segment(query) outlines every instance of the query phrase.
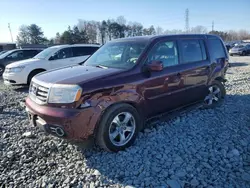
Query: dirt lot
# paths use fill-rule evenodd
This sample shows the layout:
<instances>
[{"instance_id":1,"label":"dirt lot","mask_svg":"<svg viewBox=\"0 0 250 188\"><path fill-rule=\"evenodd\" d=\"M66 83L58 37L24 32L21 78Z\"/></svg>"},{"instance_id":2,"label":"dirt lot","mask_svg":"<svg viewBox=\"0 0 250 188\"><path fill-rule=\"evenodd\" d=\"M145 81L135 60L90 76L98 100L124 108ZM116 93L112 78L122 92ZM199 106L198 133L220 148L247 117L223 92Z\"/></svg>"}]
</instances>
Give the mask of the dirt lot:
<instances>
[{"instance_id":1,"label":"dirt lot","mask_svg":"<svg viewBox=\"0 0 250 188\"><path fill-rule=\"evenodd\" d=\"M147 128L139 137L134 145L125 151L117 153L108 153L97 148L81 151L76 147L54 137L48 136L34 127L29 126L22 101L27 96L27 88L14 89L5 87L0 80L0 186L13 187L112 187L172 187L176 188L183 187L237 187L241 188L250 187L250 69L250 56L246 57L232 57L230 60L232 67L228 70L226 87L227 95L222 106L212 110L201 110L197 109L177 117L172 121L161 121L151 128Z\"/></svg>"}]
</instances>

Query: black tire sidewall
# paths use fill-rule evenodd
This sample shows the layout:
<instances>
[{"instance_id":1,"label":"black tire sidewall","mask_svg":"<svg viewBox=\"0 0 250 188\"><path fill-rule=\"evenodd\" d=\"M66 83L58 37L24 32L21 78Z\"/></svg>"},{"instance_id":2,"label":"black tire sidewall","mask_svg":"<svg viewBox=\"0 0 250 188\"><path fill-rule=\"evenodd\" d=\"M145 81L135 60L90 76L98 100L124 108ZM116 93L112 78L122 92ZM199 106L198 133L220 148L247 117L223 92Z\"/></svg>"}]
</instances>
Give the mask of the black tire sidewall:
<instances>
[{"instance_id":1,"label":"black tire sidewall","mask_svg":"<svg viewBox=\"0 0 250 188\"><path fill-rule=\"evenodd\" d=\"M0 71L0 76L2 76L5 70L5 67L1 65L0 64L0 68L3 70L2 73Z\"/></svg>"},{"instance_id":2,"label":"black tire sidewall","mask_svg":"<svg viewBox=\"0 0 250 188\"><path fill-rule=\"evenodd\" d=\"M125 104L123 105L119 105L119 107L108 109L108 112L104 114L100 123L101 129L101 130L97 136L103 138L99 138L100 141L101 139L103 143L100 145L104 145L106 148L107 149L111 151L117 152L125 149L133 144L138 134L141 121L138 113L135 108L129 105ZM111 123L115 117L116 116L122 112L128 112L132 114L135 120L136 125L134 134L128 143L127 143L123 146L116 146L110 141L109 136L109 128Z\"/></svg>"},{"instance_id":3,"label":"black tire sidewall","mask_svg":"<svg viewBox=\"0 0 250 188\"><path fill-rule=\"evenodd\" d=\"M38 74L44 71L37 71L39 70L31 72L28 76L27 83L27 85L30 85L30 83L33 77Z\"/></svg>"}]
</instances>

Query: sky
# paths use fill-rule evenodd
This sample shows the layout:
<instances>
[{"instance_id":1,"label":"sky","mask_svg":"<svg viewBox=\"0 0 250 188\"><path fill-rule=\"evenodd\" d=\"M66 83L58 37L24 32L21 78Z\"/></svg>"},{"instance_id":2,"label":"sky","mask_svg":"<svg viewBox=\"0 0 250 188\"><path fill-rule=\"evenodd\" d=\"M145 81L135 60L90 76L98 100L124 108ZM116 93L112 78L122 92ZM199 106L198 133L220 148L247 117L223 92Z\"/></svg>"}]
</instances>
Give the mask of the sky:
<instances>
[{"instance_id":1,"label":"sky","mask_svg":"<svg viewBox=\"0 0 250 188\"><path fill-rule=\"evenodd\" d=\"M28 25L34 23L42 27L45 36L50 39L58 32L63 32L69 25L72 26L77 24L79 19L100 21L110 19L115 19L119 16L124 16L127 21L140 22L143 26L148 27L152 25L161 27L165 30L180 29L185 29L185 10L189 8L189 26L194 27L198 25L203 25L210 31L212 27L212 21L214 21L214 30L234 30L245 29L250 31L250 0L0 0L0 42L11 42L11 38L8 27L8 22L10 24L14 40L15 40L18 33L18 30L21 25Z\"/></svg>"}]
</instances>

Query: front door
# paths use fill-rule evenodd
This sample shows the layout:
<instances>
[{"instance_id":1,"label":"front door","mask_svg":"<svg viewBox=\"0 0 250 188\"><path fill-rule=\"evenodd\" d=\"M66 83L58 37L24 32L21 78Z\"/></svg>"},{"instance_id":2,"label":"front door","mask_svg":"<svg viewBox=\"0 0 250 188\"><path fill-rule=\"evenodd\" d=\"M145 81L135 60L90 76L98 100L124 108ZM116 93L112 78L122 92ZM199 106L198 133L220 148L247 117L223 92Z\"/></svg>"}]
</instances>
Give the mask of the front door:
<instances>
[{"instance_id":1,"label":"front door","mask_svg":"<svg viewBox=\"0 0 250 188\"><path fill-rule=\"evenodd\" d=\"M181 76L178 71L179 61L176 41L160 41L152 48L147 58L146 63L147 65L153 61L161 61L164 67L162 71L151 71L149 77L144 80L142 84L142 95L145 100L146 109L145 109L147 116L150 116L170 110L171 110L181 105L178 98L182 96L180 92L182 88L180 87L182 82Z\"/></svg>"},{"instance_id":2,"label":"front door","mask_svg":"<svg viewBox=\"0 0 250 188\"><path fill-rule=\"evenodd\" d=\"M75 64L74 62L74 58L72 54L72 50L70 46L69 48L65 48L61 49L53 54L50 58L49 61L50 59L50 65L51 69L53 69L67 66Z\"/></svg>"}]
</instances>

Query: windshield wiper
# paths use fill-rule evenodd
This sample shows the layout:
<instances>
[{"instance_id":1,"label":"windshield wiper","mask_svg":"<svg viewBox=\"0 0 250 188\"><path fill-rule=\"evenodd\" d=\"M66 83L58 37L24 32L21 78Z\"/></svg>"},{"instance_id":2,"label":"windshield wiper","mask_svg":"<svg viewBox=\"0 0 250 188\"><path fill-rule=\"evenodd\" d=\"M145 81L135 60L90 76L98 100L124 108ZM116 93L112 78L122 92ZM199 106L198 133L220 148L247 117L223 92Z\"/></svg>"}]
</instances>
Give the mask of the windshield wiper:
<instances>
[{"instance_id":1,"label":"windshield wiper","mask_svg":"<svg viewBox=\"0 0 250 188\"><path fill-rule=\"evenodd\" d=\"M96 65L96 67L106 69L108 69L108 67L101 65Z\"/></svg>"}]
</instances>

